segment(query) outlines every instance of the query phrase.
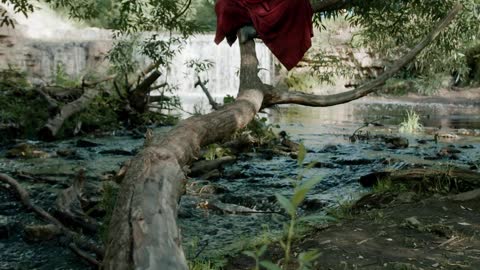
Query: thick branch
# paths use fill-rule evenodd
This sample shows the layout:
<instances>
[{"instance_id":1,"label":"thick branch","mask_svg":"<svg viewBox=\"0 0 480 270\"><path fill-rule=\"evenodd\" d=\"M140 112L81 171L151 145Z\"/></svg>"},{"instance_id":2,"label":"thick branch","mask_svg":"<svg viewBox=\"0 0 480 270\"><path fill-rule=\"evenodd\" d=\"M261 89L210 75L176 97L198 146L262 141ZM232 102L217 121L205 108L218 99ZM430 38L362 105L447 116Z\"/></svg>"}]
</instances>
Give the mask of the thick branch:
<instances>
[{"instance_id":1,"label":"thick branch","mask_svg":"<svg viewBox=\"0 0 480 270\"><path fill-rule=\"evenodd\" d=\"M60 130L66 120L73 115L81 111L87 107L100 92L96 90L92 89L87 89L81 97L76 100L72 102L67 104L61 108L60 112L52 118L48 120L47 124L39 131L39 135L41 139L46 140L53 140L56 136Z\"/></svg>"},{"instance_id":2,"label":"thick branch","mask_svg":"<svg viewBox=\"0 0 480 270\"><path fill-rule=\"evenodd\" d=\"M387 80L404 67L414 60L416 56L430 44L440 34L443 29L447 27L450 23L462 9L462 5L458 4L440 21L439 21L432 31L425 37L412 49L404 56L393 63L394 64L377 78L364 84L353 90L342 93L331 95L317 95L294 91L269 91L265 98L264 107L266 107L278 104L297 104L315 107L321 107L332 106L349 102L363 97L378 90L380 86L384 85Z\"/></svg>"},{"instance_id":3,"label":"thick branch","mask_svg":"<svg viewBox=\"0 0 480 270\"><path fill-rule=\"evenodd\" d=\"M134 158L125 175L109 228L109 235L106 254L103 264L104 269L120 270L133 269L187 269L185 257L181 247L181 237L176 222L178 201L184 190L185 178L183 168L199 155L200 147L220 140L232 134L237 130L246 126L260 109L263 99L263 92L255 89L244 89L233 104L228 105L219 110L206 115L192 117L183 121L179 125L163 136L155 136L151 142L147 144L145 149ZM249 41L246 45L251 55L255 55L255 47L253 41Z\"/></svg>"},{"instance_id":4,"label":"thick branch","mask_svg":"<svg viewBox=\"0 0 480 270\"><path fill-rule=\"evenodd\" d=\"M162 75L158 70L154 70L151 74L146 77L143 81L139 83L137 87L130 93L128 97L130 105L138 112L143 113L147 108L148 98L151 90L150 88L153 83Z\"/></svg>"}]
</instances>

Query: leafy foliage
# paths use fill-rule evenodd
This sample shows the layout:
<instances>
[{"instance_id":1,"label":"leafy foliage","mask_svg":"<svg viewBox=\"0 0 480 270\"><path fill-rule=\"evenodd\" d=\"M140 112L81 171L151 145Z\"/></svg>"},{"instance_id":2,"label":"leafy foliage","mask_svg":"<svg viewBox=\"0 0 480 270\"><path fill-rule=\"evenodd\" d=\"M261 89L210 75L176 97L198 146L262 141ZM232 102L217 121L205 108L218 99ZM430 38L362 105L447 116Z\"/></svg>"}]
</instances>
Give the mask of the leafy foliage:
<instances>
[{"instance_id":1,"label":"leafy foliage","mask_svg":"<svg viewBox=\"0 0 480 270\"><path fill-rule=\"evenodd\" d=\"M457 1L453 0L440 1L432 0L412 0L408 1L371 1L367 4L356 4L351 10L353 15L348 19L353 25L362 27L361 35L358 36L360 43L371 48L390 59L394 59L399 53L412 46L432 29L434 24L443 17ZM461 0L464 9L455 21L423 52L417 58L407 69L419 74L429 75L441 72L457 72L464 77L468 71L463 50L472 42L477 39L480 28L478 22L480 18L479 10L480 0Z\"/></svg>"}]
</instances>

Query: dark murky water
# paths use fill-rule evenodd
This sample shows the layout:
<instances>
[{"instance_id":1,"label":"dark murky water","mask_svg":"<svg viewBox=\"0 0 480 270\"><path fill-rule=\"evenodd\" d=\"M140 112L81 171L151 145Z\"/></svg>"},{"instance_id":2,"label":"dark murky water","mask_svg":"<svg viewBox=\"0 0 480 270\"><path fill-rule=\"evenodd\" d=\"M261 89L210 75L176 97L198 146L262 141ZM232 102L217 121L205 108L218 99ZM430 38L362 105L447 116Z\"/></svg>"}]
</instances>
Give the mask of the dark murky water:
<instances>
[{"instance_id":1,"label":"dark murky water","mask_svg":"<svg viewBox=\"0 0 480 270\"><path fill-rule=\"evenodd\" d=\"M429 164L434 163L454 164L464 166L469 163L480 161L480 107L426 104L364 103L352 103L330 108L305 108L301 107L283 108L270 112L269 120L273 123L277 123L296 140L301 140L309 150L306 162L316 161L327 165L306 171L303 179L320 176L322 180L308 196L304 211L316 213L345 200L354 199L365 191L357 182L359 177L375 170L394 169L413 163ZM280 229L285 217L278 214L250 214L238 215L224 214L197 208L198 203L208 201L235 204L263 211L278 211L274 196L277 192L288 196L292 191L290 180L296 177L301 170L294 159L287 156L273 156L262 153L243 155L238 162L226 168L226 174L234 174L217 180L213 183L224 188L224 193L211 196L183 196L179 221L184 237L184 245L188 256L192 257L201 250L199 257L211 257L229 253L252 239ZM0 269L84 269L88 268L66 249L58 247L57 241L42 243L26 243L22 238L21 224L42 223L29 213L7 192L0 189L0 219L5 218L16 228L8 238L0 239ZM102 150L117 149L132 151L141 147L144 140L124 136L93 139L92 140L103 145L97 147L77 149L80 160L68 160L58 157L30 160L16 160L0 159L0 171L9 173L17 170L44 175L60 172L68 174L57 178L68 183L79 167L86 167L89 181L97 185L101 184L100 175L118 170L120 164L131 157L99 154ZM446 133L456 129L467 129L478 136L462 136L461 140L419 145L415 140L421 138L432 139L432 135L425 134L408 136L411 147L400 150L391 150L381 147L381 143L375 141L351 143L348 138L365 120L378 122L387 125L382 132L396 134L400 123L409 109L414 109L421 117L422 124L427 127L442 128ZM56 196L51 191L61 190L61 185L52 186L42 183L22 182L32 194L34 201L49 210ZM450 145L472 145L471 149L463 149L458 160L446 160L428 161L423 157L435 155L443 146ZM38 144L41 149L53 153L60 148L71 148L77 140L52 144Z\"/></svg>"}]
</instances>

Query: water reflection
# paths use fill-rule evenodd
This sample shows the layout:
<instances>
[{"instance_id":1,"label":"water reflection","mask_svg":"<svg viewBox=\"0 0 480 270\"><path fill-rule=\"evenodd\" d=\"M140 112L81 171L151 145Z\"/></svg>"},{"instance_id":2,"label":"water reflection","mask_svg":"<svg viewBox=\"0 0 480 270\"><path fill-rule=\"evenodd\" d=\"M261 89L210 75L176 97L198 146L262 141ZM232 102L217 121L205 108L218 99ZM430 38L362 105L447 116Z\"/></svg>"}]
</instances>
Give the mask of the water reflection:
<instances>
[{"instance_id":1,"label":"water reflection","mask_svg":"<svg viewBox=\"0 0 480 270\"><path fill-rule=\"evenodd\" d=\"M323 133L329 130L329 133L339 127L346 128L357 126L367 121L375 121L387 125L398 125L405 119L407 110L413 110L420 116L422 124L426 127L461 129L480 129L480 107L476 106L451 105L447 104L411 103L401 103L389 102L375 103L371 101L363 102L359 101L326 108L313 108L297 106L285 106L271 111L270 120L281 125L289 125L302 123L303 126L308 129L317 129L319 133Z\"/></svg>"}]
</instances>

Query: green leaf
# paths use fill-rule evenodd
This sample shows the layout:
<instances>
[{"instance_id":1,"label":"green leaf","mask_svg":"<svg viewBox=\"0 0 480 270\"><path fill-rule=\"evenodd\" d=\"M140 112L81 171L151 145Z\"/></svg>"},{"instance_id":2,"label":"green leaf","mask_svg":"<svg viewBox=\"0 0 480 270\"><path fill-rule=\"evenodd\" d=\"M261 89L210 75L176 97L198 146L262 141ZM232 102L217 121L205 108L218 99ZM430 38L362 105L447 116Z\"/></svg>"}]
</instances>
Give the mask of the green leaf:
<instances>
[{"instance_id":1,"label":"green leaf","mask_svg":"<svg viewBox=\"0 0 480 270\"><path fill-rule=\"evenodd\" d=\"M306 153L306 149L304 145L302 144L304 143L300 144L298 152L298 156L297 161L299 166L303 166L302 165L305 159Z\"/></svg>"},{"instance_id":2,"label":"green leaf","mask_svg":"<svg viewBox=\"0 0 480 270\"><path fill-rule=\"evenodd\" d=\"M291 203L292 203L294 207L298 207L303 201L305 199L307 192L308 194L309 189L303 188L298 188L295 192L292 198Z\"/></svg>"},{"instance_id":3,"label":"green leaf","mask_svg":"<svg viewBox=\"0 0 480 270\"><path fill-rule=\"evenodd\" d=\"M258 250L257 254L259 258L260 257L266 252L268 245L264 245Z\"/></svg>"},{"instance_id":4,"label":"green leaf","mask_svg":"<svg viewBox=\"0 0 480 270\"><path fill-rule=\"evenodd\" d=\"M292 203L284 196L280 194L275 194L276 198L279 203L286 211L289 215L294 216L296 211L296 209Z\"/></svg>"},{"instance_id":5,"label":"green leaf","mask_svg":"<svg viewBox=\"0 0 480 270\"><path fill-rule=\"evenodd\" d=\"M317 259L321 254L318 250L311 250L309 251L300 253L299 255L299 259L301 262L308 263L313 261Z\"/></svg>"},{"instance_id":6,"label":"green leaf","mask_svg":"<svg viewBox=\"0 0 480 270\"><path fill-rule=\"evenodd\" d=\"M281 268L277 265L272 262L268 261L261 261L260 264L262 266L268 270L281 270Z\"/></svg>"},{"instance_id":7,"label":"green leaf","mask_svg":"<svg viewBox=\"0 0 480 270\"><path fill-rule=\"evenodd\" d=\"M301 185L300 185L299 189L307 189L309 191L323 179L319 176L316 177L314 177L306 181Z\"/></svg>"},{"instance_id":8,"label":"green leaf","mask_svg":"<svg viewBox=\"0 0 480 270\"><path fill-rule=\"evenodd\" d=\"M249 257L256 259L258 257L253 253L255 252L249 251L244 251L241 253Z\"/></svg>"}]
</instances>

